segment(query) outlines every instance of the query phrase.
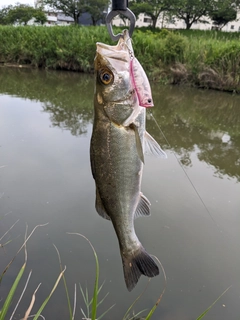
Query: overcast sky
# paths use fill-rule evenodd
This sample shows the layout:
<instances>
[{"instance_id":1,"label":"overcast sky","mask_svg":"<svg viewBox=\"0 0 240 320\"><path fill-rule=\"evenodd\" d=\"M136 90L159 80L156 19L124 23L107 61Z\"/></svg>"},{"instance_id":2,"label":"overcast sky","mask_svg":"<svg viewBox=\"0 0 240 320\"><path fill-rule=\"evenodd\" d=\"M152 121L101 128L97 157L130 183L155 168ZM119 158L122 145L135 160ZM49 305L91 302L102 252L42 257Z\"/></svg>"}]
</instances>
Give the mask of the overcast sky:
<instances>
[{"instance_id":1,"label":"overcast sky","mask_svg":"<svg viewBox=\"0 0 240 320\"><path fill-rule=\"evenodd\" d=\"M28 4L33 6L34 4L34 0L0 0L0 8L4 6L13 5L15 5L17 2L23 4Z\"/></svg>"}]
</instances>

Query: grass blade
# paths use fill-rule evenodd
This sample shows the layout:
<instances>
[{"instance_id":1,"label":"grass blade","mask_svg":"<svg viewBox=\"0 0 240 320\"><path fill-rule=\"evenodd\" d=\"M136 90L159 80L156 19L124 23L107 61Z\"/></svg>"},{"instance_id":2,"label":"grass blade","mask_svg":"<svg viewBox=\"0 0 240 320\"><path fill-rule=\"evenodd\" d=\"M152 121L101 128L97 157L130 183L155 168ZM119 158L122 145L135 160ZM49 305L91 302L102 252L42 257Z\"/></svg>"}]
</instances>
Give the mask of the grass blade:
<instances>
[{"instance_id":1,"label":"grass blade","mask_svg":"<svg viewBox=\"0 0 240 320\"><path fill-rule=\"evenodd\" d=\"M96 265L96 275L94 289L93 297L92 308L92 320L94 320L96 319L97 311L97 307L98 291L99 274L99 264L96 252L94 249L94 253Z\"/></svg>"},{"instance_id":2,"label":"grass blade","mask_svg":"<svg viewBox=\"0 0 240 320\"><path fill-rule=\"evenodd\" d=\"M106 310L101 316L99 316L97 320L98 320L102 319L104 315L110 311L115 305L116 304L113 305Z\"/></svg>"},{"instance_id":3,"label":"grass blade","mask_svg":"<svg viewBox=\"0 0 240 320\"><path fill-rule=\"evenodd\" d=\"M230 286L214 301L199 317L195 320L199 320L203 318L210 310L221 297L229 290L231 286Z\"/></svg>"},{"instance_id":4,"label":"grass blade","mask_svg":"<svg viewBox=\"0 0 240 320\"><path fill-rule=\"evenodd\" d=\"M140 318L139 318L135 318L137 317L141 314L147 310L148 309L145 309L141 311L136 314L134 314L134 316L128 320L133 320L137 319L138 320L139 319L140 320ZM145 318L141 318L142 319L143 319Z\"/></svg>"},{"instance_id":5,"label":"grass blade","mask_svg":"<svg viewBox=\"0 0 240 320\"><path fill-rule=\"evenodd\" d=\"M0 239L0 242L10 231L19 221L19 219L6 231Z\"/></svg>"},{"instance_id":6,"label":"grass blade","mask_svg":"<svg viewBox=\"0 0 240 320\"><path fill-rule=\"evenodd\" d=\"M21 294L19 298L18 302L17 302L15 307L10 318L9 319L9 320L13 320L12 319L19 305L26 290L32 273L32 270L31 270L26 281L25 285Z\"/></svg>"},{"instance_id":7,"label":"grass blade","mask_svg":"<svg viewBox=\"0 0 240 320\"><path fill-rule=\"evenodd\" d=\"M80 284L79 285L80 289L84 302L85 305L87 309L87 317L84 312L83 314L85 318L89 318L89 309L90 303L88 301L88 295L87 290L86 288L86 293L84 294L83 290Z\"/></svg>"},{"instance_id":8,"label":"grass blade","mask_svg":"<svg viewBox=\"0 0 240 320\"><path fill-rule=\"evenodd\" d=\"M5 301L2 309L0 315L0 320L4 320L7 312L11 303L13 297L18 285L21 278L24 272L26 265L26 261L21 268L13 284Z\"/></svg>"},{"instance_id":9,"label":"grass blade","mask_svg":"<svg viewBox=\"0 0 240 320\"><path fill-rule=\"evenodd\" d=\"M157 301L153 307L150 311L145 319L146 320L150 320L152 316L160 302L165 292L167 284L167 280L165 271L162 264L156 256L154 256L156 260L157 260L161 267L164 277L164 287L162 292L160 296Z\"/></svg>"},{"instance_id":10,"label":"grass blade","mask_svg":"<svg viewBox=\"0 0 240 320\"><path fill-rule=\"evenodd\" d=\"M29 306L26 312L25 313L24 318L21 320L27 320L34 305L35 301L35 297L36 293L38 290L41 284L41 282L37 287L32 296L32 298Z\"/></svg>"},{"instance_id":11,"label":"grass blade","mask_svg":"<svg viewBox=\"0 0 240 320\"><path fill-rule=\"evenodd\" d=\"M24 248L25 248L26 244L36 229L39 227L48 225L48 223L44 224L35 226L29 235L25 240L21 247L20 248L17 252L16 254L11 260L5 268L0 276L0 284L1 282L3 277L5 273L6 273L10 266L13 262L20 251Z\"/></svg>"},{"instance_id":12,"label":"grass blade","mask_svg":"<svg viewBox=\"0 0 240 320\"><path fill-rule=\"evenodd\" d=\"M87 240L91 247L93 251L95 259L96 267L96 275L94 289L92 301L92 311L91 320L96 320L97 310L97 306L98 292L99 274L99 264L97 254L92 244L88 238L87 238L83 235L79 233L67 233L69 234L73 234L78 235L82 237Z\"/></svg>"},{"instance_id":13,"label":"grass blade","mask_svg":"<svg viewBox=\"0 0 240 320\"><path fill-rule=\"evenodd\" d=\"M56 289L56 288L66 269L66 266L63 271L60 274L54 285L54 286L48 297L45 299L43 303L39 309L37 313L34 317L33 320L37 320L44 308L50 299L52 295Z\"/></svg>"},{"instance_id":14,"label":"grass blade","mask_svg":"<svg viewBox=\"0 0 240 320\"><path fill-rule=\"evenodd\" d=\"M65 275L63 273L63 278L64 286L67 298L68 307L70 319L71 320L73 319L72 307L71 306L69 294L66 281ZM60 255L59 251L55 245L54 243L53 245L55 248L57 252L59 261L60 269L62 273L63 269Z\"/></svg>"},{"instance_id":15,"label":"grass blade","mask_svg":"<svg viewBox=\"0 0 240 320\"><path fill-rule=\"evenodd\" d=\"M73 311L72 320L74 320L75 316L76 308L76 283L74 286L74 298Z\"/></svg>"},{"instance_id":16,"label":"grass blade","mask_svg":"<svg viewBox=\"0 0 240 320\"><path fill-rule=\"evenodd\" d=\"M144 289L140 294L134 301L127 310L125 314L124 315L123 320L127 320L128 319L130 310L132 309L137 302L143 295L146 291L150 282L151 279L148 279L148 283L146 285Z\"/></svg>"}]
</instances>

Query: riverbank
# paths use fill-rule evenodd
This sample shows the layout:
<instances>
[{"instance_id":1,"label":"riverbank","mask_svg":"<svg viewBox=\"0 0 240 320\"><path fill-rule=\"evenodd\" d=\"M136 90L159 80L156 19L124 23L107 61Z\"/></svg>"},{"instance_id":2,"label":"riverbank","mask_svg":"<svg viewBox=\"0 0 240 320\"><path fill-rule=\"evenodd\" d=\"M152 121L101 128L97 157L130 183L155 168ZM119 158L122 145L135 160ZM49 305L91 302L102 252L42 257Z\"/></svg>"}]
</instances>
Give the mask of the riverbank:
<instances>
[{"instance_id":1,"label":"riverbank","mask_svg":"<svg viewBox=\"0 0 240 320\"><path fill-rule=\"evenodd\" d=\"M148 30L136 29L133 35L133 45L136 56L147 73L150 80L168 84L183 84L234 92L240 92L240 45L238 33L226 33L214 31L175 31L159 30L155 32ZM38 26L24 27L0 26L1 41L0 46L0 64L5 65L25 65L37 68L62 69L83 72L93 72L93 63L97 41L112 44L109 36L105 27L54 27L48 28Z\"/></svg>"}]
</instances>

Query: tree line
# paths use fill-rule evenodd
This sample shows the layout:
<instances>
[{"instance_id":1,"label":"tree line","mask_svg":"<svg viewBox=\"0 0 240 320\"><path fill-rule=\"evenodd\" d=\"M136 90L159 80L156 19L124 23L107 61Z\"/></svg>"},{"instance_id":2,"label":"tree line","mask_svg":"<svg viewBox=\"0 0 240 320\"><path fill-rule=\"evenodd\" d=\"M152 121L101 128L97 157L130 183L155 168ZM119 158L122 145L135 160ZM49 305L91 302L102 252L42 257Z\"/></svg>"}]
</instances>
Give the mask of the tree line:
<instances>
[{"instance_id":1,"label":"tree line","mask_svg":"<svg viewBox=\"0 0 240 320\"><path fill-rule=\"evenodd\" d=\"M35 8L29 5L24 4L16 3L16 5L11 5L3 7L0 11L0 24L5 25L14 24L16 23L22 25L27 25L28 22L32 19L34 19L34 22L42 25L47 22L47 18L45 13L44 12L42 7L38 8Z\"/></svg>"},{"instance_id":2,"label":"tree line","mask_svg":"<svg viewBox=\"0 0 240 320\"><path fill-rule=\"evenodd\" d=\"M135 14L137 18L141 12L150 17L152 22L151 24L153 28L156 28L157 22L161 14L163 14L166 21L174 21L175 19L184 20L187 29L190 29L194 23L199 22L208 23L205 18L210 18L219 29L222 29L228 22L236 20L238 11L240 6L240 0L168 0L129 0L129 7ZM17 23L26 25L33 17L36 23L44 24L47 20L44 10L54 10L63 12L66 16L73 17L75 24L79 24L79 17L84 13L88 13L93 25L96 25L99 21L103 22L110 4L109 0L38 0L41 6L37 8L18 3L14 6L3 7L0 11L0 24L12 24Z\"/></svg>"},{"instance_id":3,"label":"tree line","mask_svg":"<svg viewBox=\"0 0 240 320\"><path fill-rule=\"evenodd\" d=\"M138 17L140 13L144 13L150 17L152 21L152 27L155 28L160 14L164 14L165 21L174 21L175 19L184 20L186 27L186 29L190 29L194 23L199 22L208 23L205 18L210 18L217 27L221 29L230 21L236 20L237 16L237 12L239 8L240 2L239 0L233 1L235 0L169 0L133 0L128 3L130 8L135 14Z\"/></svg>"}]
</instances>

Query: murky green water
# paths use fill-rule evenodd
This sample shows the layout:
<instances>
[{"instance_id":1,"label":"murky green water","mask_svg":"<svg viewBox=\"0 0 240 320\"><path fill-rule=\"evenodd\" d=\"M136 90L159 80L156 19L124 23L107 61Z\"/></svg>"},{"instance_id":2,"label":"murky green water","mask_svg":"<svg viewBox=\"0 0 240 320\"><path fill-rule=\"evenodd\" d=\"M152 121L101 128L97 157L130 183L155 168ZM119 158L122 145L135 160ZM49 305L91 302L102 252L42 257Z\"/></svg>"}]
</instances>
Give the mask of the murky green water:
<instances>
[{"instance_id":1,"label":"murky green water","mask_svg":"<svg viewBox=\"0 0 240 320\"><path fill-rule=\"evenodd\" d=\"M148 282L144 276L131 294L125 286L117 240L111 223L99 217L95 210L95 188L90 169L89 150L93 111L93 77L80 74L29 70L15 70L0 68L0 244L12 239L11 243L0 249L0 269L1 273L23 242L26 223L29 231L39 224L48 223L45 227L38 228L28 243L28 258L27 272L33 270L29 285L17 311L15 319L22 318L35 288L41 282L41 286L37 293L33 314L49 293L60 271L58 257L53 245L57 245L63 264L68 267L65 273L72 302L75 282L77 285L77 319L82 319L80 307L85 308L78 285L87 286L92 293L95 269L93 254L87 242L82 238L66 232L79 232L88 237L96 248L100 263L100 283L105 282L102 292L102 297L109 291L108 296L100 307L99 314L115 303L114 307L104 319L122 319L125 312ZM150 218L141 218L136 221L136 231L145 248L160 259L167 276L167 289L153 319L167 320L171 319L184 320L196 319L228 286L233 285L207 315L206 319L235 320L240 318L240 183L240 97L219 92L195 90L190 88L166 87L154 84L152 88L155 105L153 113L161 129L161 132L148 113L148 130L168 154L168 160L147 157L144 172L142 190L152 203ZM47 319L68 319L67 303L63 285L61 282L42 315ZM134 308L135 313L146 308L151 308L163 290L164 280L162 275L151 280L147 291ZM4 277L0 289L0 305L24 260L23 251L14 262ZM16 226L2 239L3 235L18 218ZM18 293L24 288L23 282Z\"/></svg>"}]
</instances>

